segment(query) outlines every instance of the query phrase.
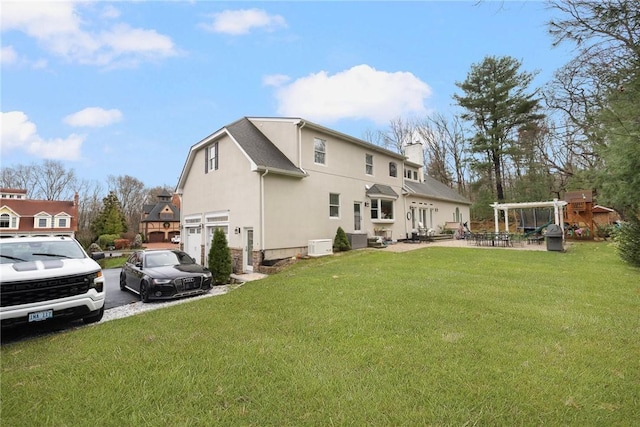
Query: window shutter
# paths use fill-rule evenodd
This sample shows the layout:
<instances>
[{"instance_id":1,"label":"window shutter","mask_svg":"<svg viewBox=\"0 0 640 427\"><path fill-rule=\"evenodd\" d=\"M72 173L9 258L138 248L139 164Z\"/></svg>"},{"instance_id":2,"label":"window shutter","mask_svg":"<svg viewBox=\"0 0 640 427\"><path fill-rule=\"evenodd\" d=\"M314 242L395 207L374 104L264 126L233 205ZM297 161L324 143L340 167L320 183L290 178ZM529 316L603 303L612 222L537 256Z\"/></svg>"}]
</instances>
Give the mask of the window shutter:
<instances>
[{"instance_id":1,"label":"window shutter","mask_svg":"<svg viewBox=\"0 0 640 427\"><path fill-rule=\"evenodd\" d=\"M208 173L209 154L209 147L206 147L205 150L205 174Z\"/></svg>"}]
</instances>

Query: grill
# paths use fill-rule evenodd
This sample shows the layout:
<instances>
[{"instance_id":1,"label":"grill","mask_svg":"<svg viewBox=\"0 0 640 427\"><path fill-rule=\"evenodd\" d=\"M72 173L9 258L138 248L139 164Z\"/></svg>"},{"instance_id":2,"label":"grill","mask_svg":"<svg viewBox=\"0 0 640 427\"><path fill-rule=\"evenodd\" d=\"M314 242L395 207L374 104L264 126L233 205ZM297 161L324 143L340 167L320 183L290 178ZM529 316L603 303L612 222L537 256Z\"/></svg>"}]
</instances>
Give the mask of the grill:
<instances>
[{"instance_id":1,"label":"grill","mask_svg":"<svg viewBox=\"0 0 640 427\"><path fill-rule=\"evenodd\" d=\"M197 289L201 288L202 281L203 277L185 277L183 278L175 279L174 282L178 291Z\"/></svg>"},{"instance_id":2,"label":"grill","mask_svg":"<svg viewBox=\"0 0 640 427\"><path fill-rule=\"evenodd\" d=\"M32 280L21 282L4 282L1 284L0 301L0 306L5 307L37 302L47 301L71 296L80 295L88 292L91 284L95 277L95 274L85 274L62 277L50 278L39 280Z\"/></svg>"}]
</instances>

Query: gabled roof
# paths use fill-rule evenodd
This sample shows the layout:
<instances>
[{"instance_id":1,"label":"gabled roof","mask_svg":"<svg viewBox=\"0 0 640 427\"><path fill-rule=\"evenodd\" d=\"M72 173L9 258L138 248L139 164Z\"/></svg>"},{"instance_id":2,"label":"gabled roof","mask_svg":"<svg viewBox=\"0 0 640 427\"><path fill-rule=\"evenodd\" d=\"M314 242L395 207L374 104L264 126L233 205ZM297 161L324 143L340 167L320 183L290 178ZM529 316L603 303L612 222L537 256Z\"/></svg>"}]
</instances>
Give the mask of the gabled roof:
<instances>
[{"instance_id":1,"label":"gabled roof","mask_svg":"<svg viewBox=\"0 0 640 427\"><path fill-rule=\"evenodd\" d=\"M399 197L392 187L386 185L380 184L375 184L366 191L366 195L370 197L373 196L383 196L397 198Z\"/></svg>"},{"instance_id":2,"label":"gabled roof","mask_svg":"<svg viewBox=\"0 0 640 427\"><path fill-rule=\"evenodd\" d=\"M292 175L306 176L307 174L295 165L248 119L245 117L227 126L226 127L232 137L256 166L258 170L271 170L277 173L284 173Z\"/></svg>"},{"instance_id":3,"label":"gabled roof","mask_svg":"<svg viewBox=\"0 0 640 427\"><path fill-rule=\"evenodd\" d=\"M308 176L303 170L297 167L246 117L244 117L220 129L192 146L184 166L178 183L177 188L181 188L183 180L186 178L185 174L192 166L194 158L197 152L207 145L226 135L230 137L247 157L256 171L264 171L268 170L273 173L301 177Z\"/></svg>"},{"instance_id":4,"label":"gabled roof","mask_svg":"<svg viewBox=\"0 0 640 427\"><path fill-rule=\"evenodd\" d=\"M471 201L458 193L446 185L430 177L426 176L424 178L424 182L415 182L407 180L404 183L404 188L409 194L427 198L453 202L469 205L473 205Z\"/></svg>"},{"instance_id":5,"label":"gabled roof","mask_svg":"<svg viewBox=\"0 0 640 427\"><path fill-rule=\"evenodd\" d=\"M173 222L180 221L180 210L170 202L159 202L151 208L148 214L141 222L153 222L164 221ZM167 206L172 212L172 218L163 217L162 218L160 214L164 211ZM146 204L145 207L149 207Z\"/></svg>"},{"instance_id":6,"label":"gabled roof","mask_svg":"<svg viewBox=\"0 0 640 427\"><path fill-rule=\"evenodd\" d=\"M18 215L22 217L33 217L41 213L45 213L49 215L56 215L61 213L65 213L72 216L77 214L77 207L73 201L59 201L43 200L21 199L0 199L0 207L5 206L10 209Z\"/></svg>"}]
</instances>

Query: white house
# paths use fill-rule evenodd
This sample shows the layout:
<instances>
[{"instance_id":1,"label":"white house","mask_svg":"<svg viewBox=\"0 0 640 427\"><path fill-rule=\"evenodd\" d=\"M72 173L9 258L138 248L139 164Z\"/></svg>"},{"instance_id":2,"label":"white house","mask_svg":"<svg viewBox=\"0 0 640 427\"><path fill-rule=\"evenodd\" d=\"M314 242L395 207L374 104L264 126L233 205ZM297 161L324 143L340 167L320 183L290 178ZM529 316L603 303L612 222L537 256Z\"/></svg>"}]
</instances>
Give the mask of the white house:
<instances>
[{"instance_id":1,"label":"white house","mask_svg":"<svg viewBox=\"0 0 640 427\"><path fill-rule=\"evenodd\" d=\"M245 117L222 128L190 147L176 190L181 198L181 228L184 250L204 264L209 250L214 230L219 227L225 231L233 255L235 271L259 271L262 263L308 253L329 248L338 228L342 227L358 247L369 236L382 235L391 240L409 239L419 225L436 229L451 221L468 221L471 202L443 184L424 176L422 162L422 145L407 146L407 157L300 118L279 118Z\"/></svg>"}]
</instances>

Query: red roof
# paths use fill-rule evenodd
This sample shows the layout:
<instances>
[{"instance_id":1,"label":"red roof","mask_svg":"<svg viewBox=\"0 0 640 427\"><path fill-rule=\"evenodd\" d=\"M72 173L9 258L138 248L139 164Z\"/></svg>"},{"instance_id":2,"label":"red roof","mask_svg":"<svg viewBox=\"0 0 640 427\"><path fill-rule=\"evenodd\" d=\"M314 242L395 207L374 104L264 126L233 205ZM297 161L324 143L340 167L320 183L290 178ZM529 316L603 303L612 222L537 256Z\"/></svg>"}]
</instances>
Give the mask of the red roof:
<instances>
[{"instance_id":1,"label":"red roof","mask_svg":"<svg viewBox=\"0 0 640 427\"><path fill-rule=\"evenodd\" d=\"M52 216L65 213L70 216L69 226L65 228L55 228L56 231L64 232L65 231L77 231L77 223L78 209L75 201L54 201L40 200L18 199L4 198L0 200L0 208L4 207L8 208L20 216L19 231L36 231L40 230L44 231L43 228L34 228L34 217L43 212ZM2 229L2 231L10 231L14 232L16 230L6 230Z\"/></svg>"}]
</instances>

